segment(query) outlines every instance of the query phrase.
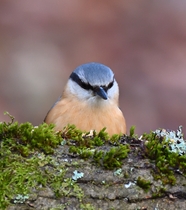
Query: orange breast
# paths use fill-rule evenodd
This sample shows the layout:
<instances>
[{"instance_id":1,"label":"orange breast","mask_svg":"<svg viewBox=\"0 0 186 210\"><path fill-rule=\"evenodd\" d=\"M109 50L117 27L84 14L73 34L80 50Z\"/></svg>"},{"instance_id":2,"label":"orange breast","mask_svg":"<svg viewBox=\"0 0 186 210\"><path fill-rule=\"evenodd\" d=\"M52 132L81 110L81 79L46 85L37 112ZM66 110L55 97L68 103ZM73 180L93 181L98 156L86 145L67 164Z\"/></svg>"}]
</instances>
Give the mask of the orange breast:
<instances>
[{"instance_id":1,"label":"orange breast","mask_svg":"<svg viewBox=\"0 0 186 210\"><path fill-rule=\"evenodd\" d=\"M61 130L68 124L72 124L76 125L77 128L83 131L87 131L94 130L99 131L105 127L107 128L106 131L110 134L108 135L119 134L121 133L124 134L126 133L126 125L124 117L121 111L117 106L116 104L108 103L107 105L103 106L98 106L96 107L87 105L87 102L83 102L78 100L73 97L69 98L64 98L55 105L50 111L45 119L45 122L49 124L53 122L56 126L56 130Z\"/></svg>"}]
</instances>

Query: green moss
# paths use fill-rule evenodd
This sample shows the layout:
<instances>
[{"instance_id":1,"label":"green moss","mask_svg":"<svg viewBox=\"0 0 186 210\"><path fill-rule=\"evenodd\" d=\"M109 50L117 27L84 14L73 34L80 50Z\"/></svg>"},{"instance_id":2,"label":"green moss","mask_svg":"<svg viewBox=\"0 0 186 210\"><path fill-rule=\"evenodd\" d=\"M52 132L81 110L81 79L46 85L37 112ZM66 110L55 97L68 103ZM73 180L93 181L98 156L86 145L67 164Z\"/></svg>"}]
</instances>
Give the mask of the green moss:
<instances>
[{"instance_id":1,"label":"green moss","mask_svg":"<svg viewBox=\"0 0 186 210\"><path fill-rule=\"evenodd\" d=\"M114 134L110 137L109 142L114 145L119 145L120 144L119 141L122 136L123 135L116 134Z\"/></svg>"},{"instance_id":2,"label":"green moss","mask_svg":"<svg viewBox=\"0 0 186 210\"><path fill-rule=\"evenodd\" d=\"M58 163L54 156L48 155L53 153L55 148L62 142L61 132L54 132L54 125L42 124L36 127L29 123L18 124L18 122L14 122L14 117L7 113L12 121L0 123L0 166L1 170L0 177L0 209L5 209L11 203L22 203L26 201L32 193L32 189L44 188L47 186L54 190L55 196L72 196L77 198L81 201L83 193L77 183L70 179L65 179L64 177L66 173L66 166Z\"/></svg>"},{"instance_id":3,"label":"green moss","mask_svg":"<svg viewBox=\"0 0 186 210\"><path fill-rule=\"evenodd\" d=\"M69 153L71 153L79 155L80 158L86 159L90 158L93 154L93 152L89 149L91 148L85 148L87 147L81 148L79 148L75 146L70 146L69 149Z\"/></svg>"},{"instance_id":4,"label":"green moss","mask_svg":"<svg viewBox=\"0 0 186 210\"><path fill-rule=\"evenodd\" d=\"M0 186L0 209L5 209L9 202L18 203L18 195L21 195L22 197L29 196L31 189L35 188L36 189L40 186L44 187L47 185L51 185L57 179L63 180L64 175L66 171L63 166L61 168L53 166L53 170L47 169L46 165L51 164L53 161L51 157L43 154L38 154L38 156L34 156L30 158L26 158L20 155L11 153L9 149L3 153L0 159L0 167L3 171L0 175L0 181L1 179ZM59 186L57 189L61 187Z\"/></svg>"},{"instance_id":5,"label":"green moss","mask_svg":"<svg viewBox=\"0 0 186 210\"><path fill-rule=\"evenodd\" d=\"M55 157L48 155L53 153L55 148L59 145L65 144L69 145L69 152L76 154L81 158L86 159L90 159L95 163L99 164L100 166L109 169L121 167L122 161L126 157L129 150L127 146L120 145L117 147L113 147L108 151L104 151L99 149L100 146L108 144L112 141L117 142L120 136L118 135L114 135L110 138L106 132L104 127L100 132L96 133L94 130L92 134L83 132L77 129L72 125L67 126L62 132L54 132L54 125L49 125L44 123L36 127L35 127L30 123L19 124L18 122L14 122L14 117L8 113L4 113L10 117L11 121L7 123L6 122L0 123L0 137L1 141L0 148L0 167L4 173L0 173L0 209L5 209L10 202L17 203L24 202L28 199L33 188L37 189L38 186L44 188L47 186L51 187L57 197L62 196L73 196L77 198L81 201L84 195L83 192L76 182L70 178L65 179L66 169L65 164L59 165L56 161ZM90 207L87 203L84 207Z\"/></svg>"},{"instance_id":6,"label":"green moss","mask_svg":"<svg viewBox=\"0 0 186 210\"><path fill-rule=\"evenodd\" d=\"M44 188L47 186L51 188L57 197L63 196L67 197L70 196L78 198L81 203L83 200L84 194L78 183L71 178L64 178L66 173L68 164L78 167L77 162L69 163L59 164L52 154L57 146L67 144L69 147L69 153L73 153L80 158L91 161L98 166L109 170L122 168L123 161L127 156L130 150L128 145L121 144L122 138L127 139L129 143L131 138L133 139L137 138L135 134L135 126L131 127L129 136L120 137L122 136L117 134L110 137L105 131L105 127L97 134L94 130L90 135L90 132L84 133L76 128L74 125L69 125L61 132L54 132L54 125L48 125L44 123L35 128L30 122L20 124L14 121L14 117L7 113L11 120L7 123L0 123L0 166L2 173L0 173L0 209L5 209L10 202L17 203L25 202L31 194L33 188L37 190L38 186ZM177 152L171 152L169 141L166 139L158 137L156 133L151 132L148 134L144 134L142 138L146 143L141 146L140 154L150 159L155 163L156 167L153 173L155 180L161 179L163 185L170 184L174 185L176 181L174 170L179 170L186 177L186 155L181 155ZM150 181L145 180L138 176L137 185L148 191L151 185ZM82 209L92 209L92 205L80 203ZM163 187L154 194L155 196L163 193ZM130 176L126 171L124 177ZM118 169L117 174L121 171ZM62 205L61 208L66 207Z\"/></svg>"},{"instance_id":7,"label":"green moss","mask_svg":"<svg viewBox=\"0 0 186 210\"><path fill-rule=\"evenodd\" d=\"M136 136L135 133L135 126L131 126L129 134L130 137L135 137Z\"/></svg>"},{"instance_id":8,"label":"green moss","mask_svg":"<svg viewBox=\"0 0 186 210\"><path fill-rule=\"evenodd\" d=\"M103 165L102 164L102 159L104 155L104 151L100 150L95 150L93 157L94 163L95 163L99 166Z\"/></svg>"},{"instance_id":9,"label":"green moss","mask_svg":"<svg viewBox=\"0 0 186 210\"><path fill-rule=\"evenodd\" d=\"M50 187L55 193L56 197L65 196L72 196L78 198L80 202L83 200L84 194L82 190L76 182L70 178L64 178L67 170L66 165L70 163L58 164L56 157L55 156L51 156L58 145L68 144L69 148L69 152L75 154L81 158L90 160L101 167L108 169L120 168L122 165L122 160L127 157L129 150L129 146L123 145L119 143L120 135L113 135L111 138L106 132L104 127L100 132L96 133L94 130L91 135L89 132L85 133L77 129L72 125L67 126L62 132L54 132L54 125L49 125L44 123L36 127L35 127L30 123L22 123L14 122L14 117L7 113L11 120L8 123L4 122L0 123L0 167L3 172L0 175L0 209L5 209L10 202L17 203L25 202L32 194L32 189L41 190L41 188ZM92 208L89 204L85 204L82 208ZM101 147L106 144L111 149L107 150L108 147ZM114 144L118 146L110 146Z\"/></svg>"},{"instance_id":10,"label":"green moss","mask_svg":"<svg viewBox=\"0 0 186 210\"><path fill-rule=\"evenodd\" d=\"M124 173L124 178L126 178L126 179L130 177L129 173L126 171Z\"/></svg>"},{"instance_id":11,"label":"green moss","mask_svg":"<svg viewBox=\"0 0 186 210\"><path fill-rule=\"evenodd\" d=\"M4 140L2 141L1 145L1 148L8 149L12 151L12 152L16 152L22 155L22 156L26 156L30 155L33 151L38 150L43 152L47 154L50 154L54 152L53 148L57 147L57 145L59 145L62 140L61 135L59 132L54 132L54 125L49 125L44 123L38 126L39 127L35 127L30 123L28 123L18 124L18 122L14 122L14 118L8 113L5 113L11 118L11 122L7 123L6 122L0 123L0 138Z\"/></svg>"},{"instance_id":12,"label":"green moss","mask_svg":"<svg viewBox=\"0 0 186 210\"><path fill-rule=\"evenodd\" d=\"M77 155L81 158L86 159L90 159L95 163L98 165L107 169L112 169L121 167L122 163L122 160L126 158L129 151L129 147L127 145L123 145L119 144L119 140L121 136L121 135L114 134L110 139L108 133L105 132L106 128L104 128L97 134L94 130L92 135L89 133L84 134L78 130L73 125L69 125L65 128L64 132L63 137L71 139L73 139L72 146L69 147L69 152ZM111 144L109 143L114 144L119 146L111 147L110 151L104 151L99 148L99 146L106 145ZM68 144L71 145L70 141ZM76 133L75 138L74 137L74 133L75 135Z\"/></svg>"},{"instance_id":13,"label":"green moss","mask_svg":"<svg viewBox=\"0 0 186 210\"><path fill-rule=\"evenodd\" d=\"M169 184L173 185L176 183L176 179L174 173L174 168L175 170L179 169L185 176L186 174L186 155L181 155L180 156L178 152L173 152L170 150L169 143L170 140L167 141L165 138L159 138L154 132L150 132L150 134L143 134L143 139L147 140L145 150L145 155L149 158L155 162L157 169L154 173L155 180L156 179L161 179L164 185L165 184Z\"/></svg>"},{"instance_id":14,"label":"green moss","mask_svg":"<svg viewBox=\"0 0 186 210\"><path fill-rule=\"evenodd\" d=\"M79 157L85 159L89 159L87 158L93 159L93 162L100 166L105 168L108 169L112 169L121 167L122 163L122 160L126 158L129 151L129 147L126 145L120 145L117 147L113 147L107 152L97 149L96 148L91 150L88 148L81 148L83 149L78 148L75 146L71 146L69 150L70 153L73 153L79 155Z\"/></svg>"},{"instance_id":15,"label":"green moss","mask_svg":"<svg viewBox=\"0 0 186 210\"><path fill-rule=\"evenodd\" d=\"M54 176L54 180L52 181L51 186L52 187L54 191L56 196L59 197L63 196L66 197L74 197L78 198L81 203L84 194L82 190L77 183L70 178L65 179L61 179L63 178L59 176Z\"/></svg>"},{"instance_id":16,"label":"green moss","mask_svg":"<svg viewBox=\"0 0 186 210\"><path fill-rule=\"evenodd\" d=\"M166 190L166 188L162 187L158 187L160 188L156 188L156 192L153 192L152 197L153 198L159 198L163 195L165 194Z\"/></svg>"},{"instance_id":17,"label":"green moss","mask_svg":"<svg viewBox=\"0 0 186 210\"><path fill-rule=\"evenodd\" d=\"M151 182L144 179L140 177L138 177L137 181L137 185L143 189L145 190L146 193L150 188L151 186Z\"/></svg>"},{"instance_id":18,"label":"green moss","mask_svg":"<svg viewBox=\"0 0 186 210\"><path fill-rule=\"evenodd\" d=\"M122 164L122 160L126 158L129 151L129 149L127 145L121 145L117 147L112 147L109 151L104 154L102 158L103 164L103 166L107 169L109 169L120 168Z\"/></svg>"},{"instance_id":19,"label":"green moss","mask_svg":"<svg viewBox=\"0 0 186 210\"><path fill-rule=\"evenodd\" d=\"M65 139L72 139L74 140L72 144L73 144L75 140L76 146L78 146L80 148L87 147L85 148L90 148L96 146L102 146L106 140L107 141L109 138L109 137L108 133L105 132L106 128L104 128L98 133L97 134L94 130L92 134L89 133L91 132L84 133L76 128L75 125L67 125L62 132L62 137ZM71 142L68 142L69 145L71 145Z\"/></svg>"}]
</instances>

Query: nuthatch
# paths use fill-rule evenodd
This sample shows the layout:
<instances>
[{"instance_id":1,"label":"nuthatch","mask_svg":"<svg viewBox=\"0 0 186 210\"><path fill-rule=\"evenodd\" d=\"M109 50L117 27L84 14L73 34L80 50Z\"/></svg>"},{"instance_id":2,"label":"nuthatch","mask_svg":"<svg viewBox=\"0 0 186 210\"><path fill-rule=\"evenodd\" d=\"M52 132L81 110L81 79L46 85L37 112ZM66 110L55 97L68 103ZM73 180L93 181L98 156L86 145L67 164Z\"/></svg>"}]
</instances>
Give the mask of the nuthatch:
<instances>
[{"instance_id":1,"label":"nuthatch","mask_svg":"<svg viewBox=\"0 0 186 210\"><path fill-rule=\"evenodd\" d=\"M44 121L49 124L51 123L55 124L55 129L58 131L62 129L69 124L74 124L79 129L83 131L87 131L94 130L99 131L105 127L109 135L118 134L126 134L126 124L125 119L121 111L118 107L119 88L112 71L110 68L102 64L93 62L91 63L84 64L78 67L72 72L68 81L65 87L62 95L52 107L49 111Z\"/></svg>"}]
</instances>

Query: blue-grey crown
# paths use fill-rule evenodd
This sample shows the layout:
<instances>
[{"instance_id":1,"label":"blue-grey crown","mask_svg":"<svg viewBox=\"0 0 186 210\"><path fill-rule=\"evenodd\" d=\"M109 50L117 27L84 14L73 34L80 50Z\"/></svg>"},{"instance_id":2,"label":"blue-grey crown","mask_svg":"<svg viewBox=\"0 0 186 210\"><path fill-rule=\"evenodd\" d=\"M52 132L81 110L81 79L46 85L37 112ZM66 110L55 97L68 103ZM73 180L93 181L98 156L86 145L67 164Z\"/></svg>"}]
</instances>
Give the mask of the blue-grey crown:
<instances>
[{"instance_id":1,"label":"blue-grey crown","mask_svg":"<svg viewBox=\"0 0 186 210\"><path fill-rule=\"evenodd\" d=\"M70 76L71 79L77 83L83 88L86 89L90 89L94 90L97 87L103 87L106 91L113 86L114 82L114 74L110 68L104 65L99 63L91 62L92 63L87 63L80 66L75 69Z\"/></svg>"}]
</instances>

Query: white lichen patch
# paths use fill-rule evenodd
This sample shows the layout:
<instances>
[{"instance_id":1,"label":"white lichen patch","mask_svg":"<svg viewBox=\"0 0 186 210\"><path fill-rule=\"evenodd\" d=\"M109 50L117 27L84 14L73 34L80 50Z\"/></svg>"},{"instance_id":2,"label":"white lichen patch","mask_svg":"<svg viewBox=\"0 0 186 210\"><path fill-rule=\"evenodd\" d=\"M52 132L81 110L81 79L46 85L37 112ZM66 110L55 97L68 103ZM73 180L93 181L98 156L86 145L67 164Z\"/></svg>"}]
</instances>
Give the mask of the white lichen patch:
<instances>
[{"instance_id":1,"label":"white lichen patch","mask_svg":"<svg viewBox=\"0 0 186 210\"><path fill-rule=\"evenodd\" d=\"M76 181L84 176L84 173L82 172L80 172L76 170L73 172L74 174L72 177L73 180Z\"/></svg>"},{"instance_id":2,"label":"white lichen patch","mask_svg":"<svg viewBox=\"0 0 186 210\"><path fill-rule=\"evenodd\" d=\"M183 138L182 127L181 124L178 128L178 130L174 131L166 129L158 129L153 132L160 138L165 138L165 140L169 143L169 147L171 152L177 152L181 155L182 155L186 154L186 142Z\"/></svg>"}]
</instances>

